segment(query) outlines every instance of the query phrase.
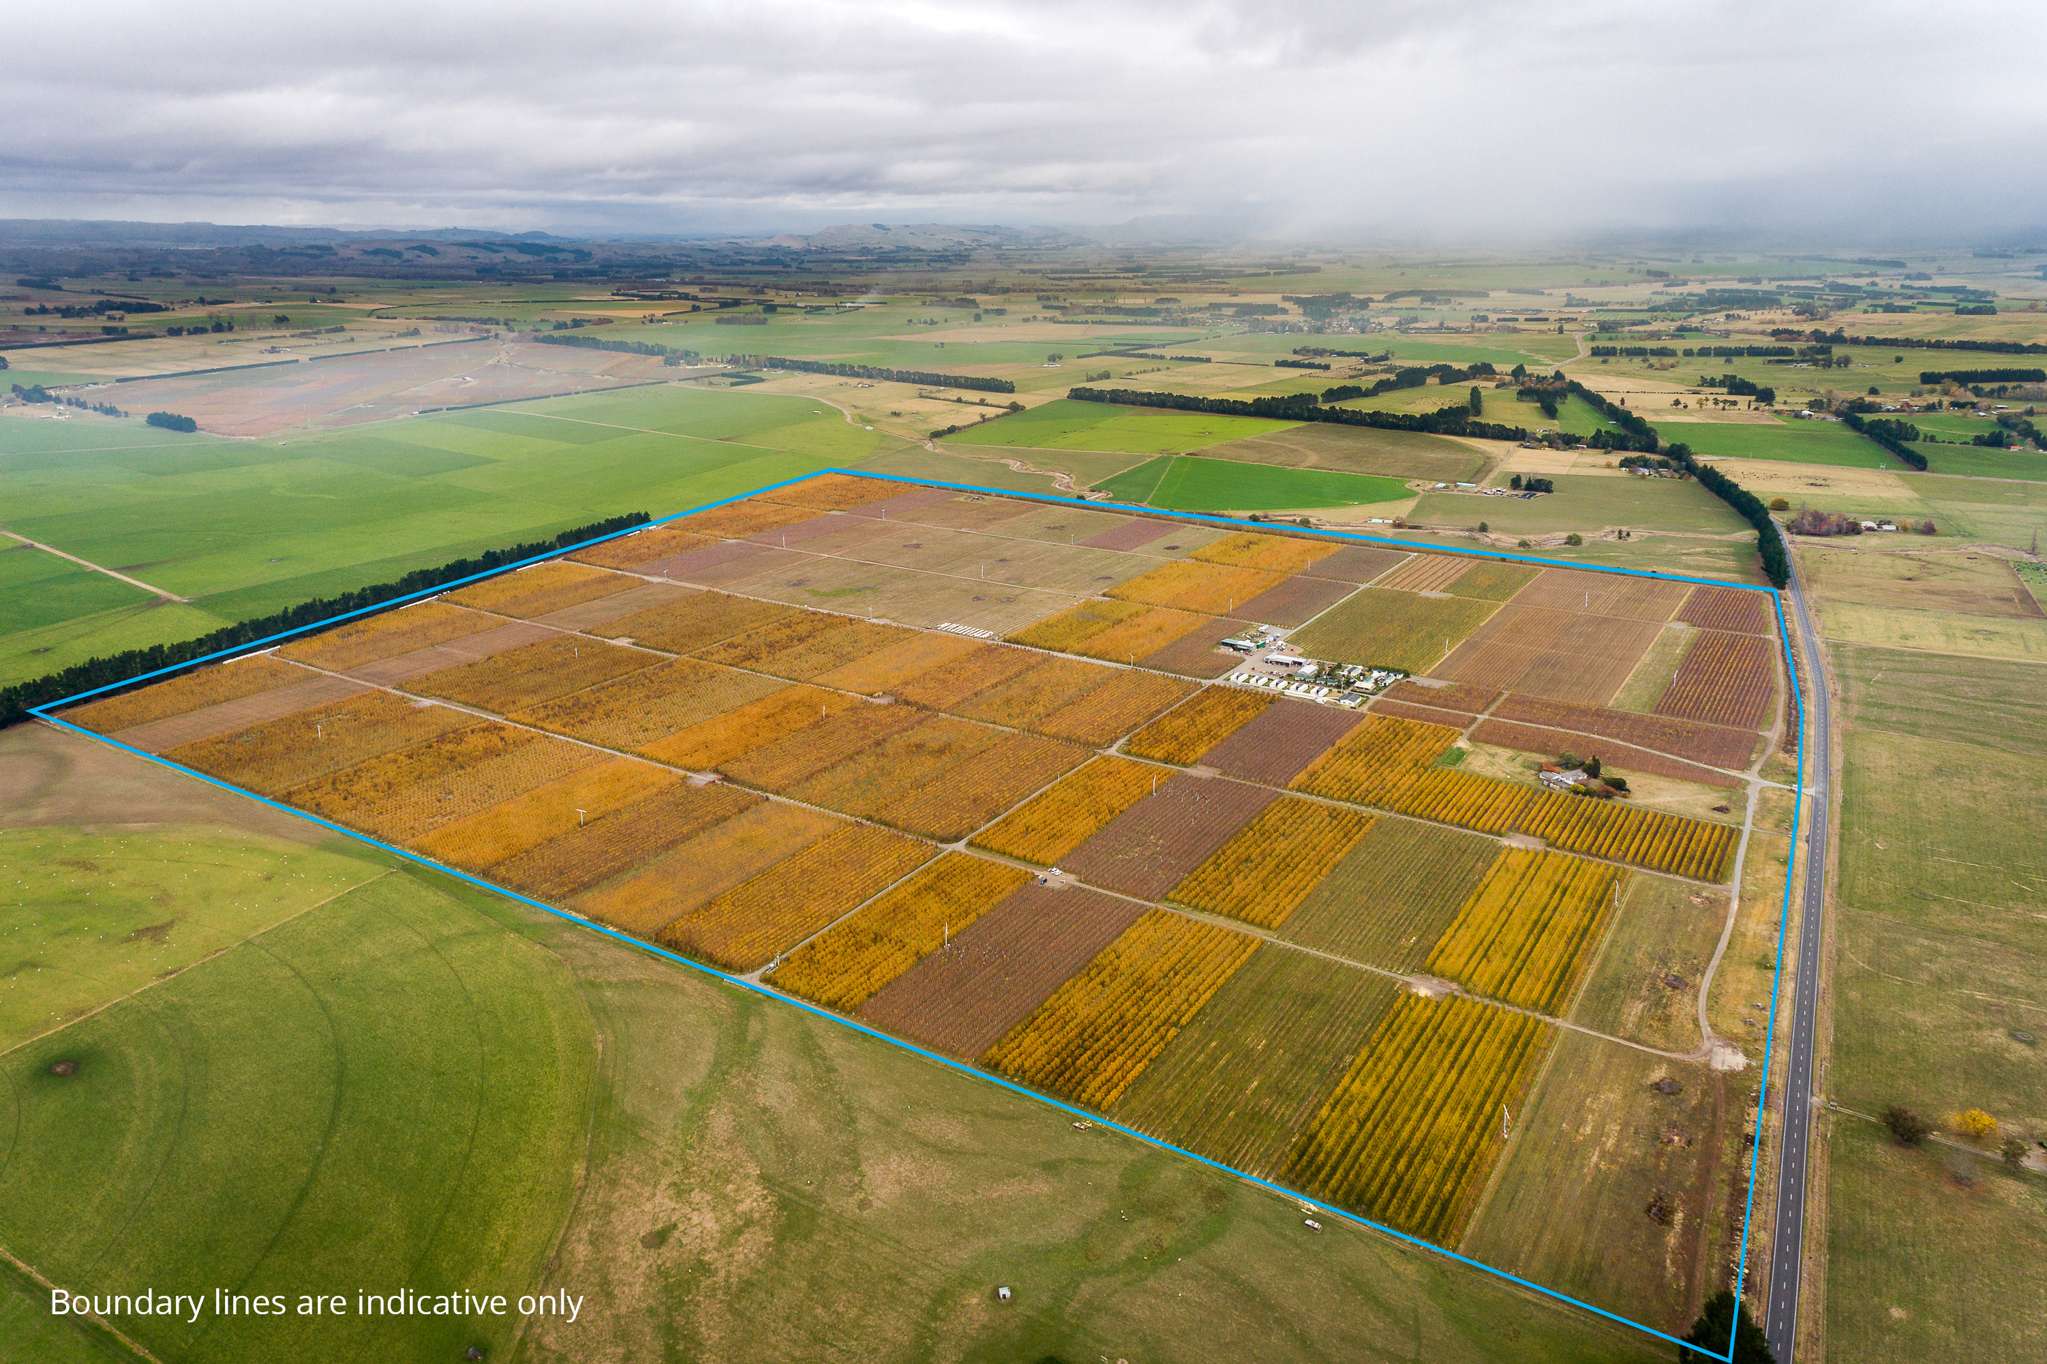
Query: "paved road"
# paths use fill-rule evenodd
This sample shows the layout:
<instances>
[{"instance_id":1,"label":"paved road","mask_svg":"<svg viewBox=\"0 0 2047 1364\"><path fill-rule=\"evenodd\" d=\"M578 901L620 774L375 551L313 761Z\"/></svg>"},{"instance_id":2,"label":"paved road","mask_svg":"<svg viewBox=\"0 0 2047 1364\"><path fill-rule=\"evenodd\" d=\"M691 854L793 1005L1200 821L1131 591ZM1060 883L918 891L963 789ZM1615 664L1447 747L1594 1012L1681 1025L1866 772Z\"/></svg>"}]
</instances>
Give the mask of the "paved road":
<instances>
[{"instance_id":1,"label":"paved road","mask_svg":"<svg viewBox=\"0 0 2047 1364\"><path fill-rule=\"evenodd\" d=\"M1805 782L1810 799L1804 825L1808 836L1805 883L1799 905L1799 950L1793 976L1793 1004L1788 1036L1788 1059L1765 1334L1779 1364L1792 1364L1797 1332L1813 1080L1817 996L1819 991L1822 911L1829 837L1831 730L1830 700L1818 650L1818 636L1805 599L1802 582L1794 562L1787 600L1803 647L1807 676L1801 693L1812 724L1806 755Z\"/></svg>"}]
</instances>

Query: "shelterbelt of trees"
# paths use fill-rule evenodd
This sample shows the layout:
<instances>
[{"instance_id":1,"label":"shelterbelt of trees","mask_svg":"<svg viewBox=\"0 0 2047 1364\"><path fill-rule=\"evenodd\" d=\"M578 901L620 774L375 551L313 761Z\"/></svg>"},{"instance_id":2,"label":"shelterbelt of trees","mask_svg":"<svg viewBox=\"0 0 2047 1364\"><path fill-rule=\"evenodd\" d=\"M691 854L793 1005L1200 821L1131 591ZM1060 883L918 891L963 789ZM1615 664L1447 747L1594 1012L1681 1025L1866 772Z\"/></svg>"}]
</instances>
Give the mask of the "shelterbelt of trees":
<instances>
[{"instance_id":1,"label":"shelterbelt of trees","mask_svg":"<svg viewBox=\"0 0 2047 1364\"><path fill-rule=\"evenodd\" d=\"M291 630L391 601L649 522L644 511L619 515L561 532L551 540L518 544L407 573L401 578L325 598L314 598L269 615L238 622L196 638L104 655L0 690L0 728L27 718L28 710L93 688L119 683Z\"/></svg>"},{"instance_id":2,"label":"shelterbelt of trees","mask_svg":"<svg viewBox=\"0 0 2047 1364\"><path fill-rule=\"evenodd\" d=\"M1861 335L1851 336L1839 329L1829 332L1817 329L1806 331L1791 329L1777 329L1770 332L1774 338L1859 346L1904 349L1923 349L2025 354L2047 354L2047 343L1961 338L1895 337Z\"/></svg>"}]
</instances>

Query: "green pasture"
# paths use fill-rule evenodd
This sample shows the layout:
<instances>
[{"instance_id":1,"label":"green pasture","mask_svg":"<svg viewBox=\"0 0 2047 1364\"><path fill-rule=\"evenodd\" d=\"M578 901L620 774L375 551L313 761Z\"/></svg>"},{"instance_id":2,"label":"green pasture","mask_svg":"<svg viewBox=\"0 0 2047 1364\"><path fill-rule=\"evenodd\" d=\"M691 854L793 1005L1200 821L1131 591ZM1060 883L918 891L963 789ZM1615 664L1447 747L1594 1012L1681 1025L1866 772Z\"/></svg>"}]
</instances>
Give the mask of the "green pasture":
<instances>
[{"instance_id":1,"label":"green pasture","mask_svg":"<svg viewBox=\"0 0 2047 1364\"><path fill-rule=\"evenodd\" d=\"M1400 501L1413 495L1399 479L1329 470L1296 468L1190 456L1161 456L1095 486L1116 500L1168 510L1205 512L1277 510L1363 505Z\"/></svg>"},{"instance_id":2,"label":"green pasture","mask_svg":"<svg viewBox=\"0 0 2047 1364\"><path fill-rule=\"evenodd\" d=\"M1555 492L1528 499L1445 492L1423 493L1409 516L1415 524L1474 528L1483 521L1494 532L1531 535L1571 531L1592 532L1611 527L1720 535L1741 532L1747 527L1725 504L1691 480L1654 479L1606 474L1555 475Z\"/></svg>"},{"instance_id":3,"label":"green pasture","mask_svg":"<svg viewBox=\"0 0 2047 1364\"><path fill-rule=\"evenodd\" d=\"M1140 408L1116 404L1061 399L971 427L944 439L950 445L1092 450L1145 454L1168 454L1198 450L1227 441L1271 434L1290 429L1295 423L1250 417Z\"/></svg>"},{"instance_id":4,"label":"green pasture","mask_svg":"<svg viewBox=\"0 0 2047 1364\"><path fill-rule=\"evenodd\" d=\"M114 649L167 640L501 545L550 537L562 529L624 512L662 514L832 465L853 465L894 447L892 439L848 423L836 410L810 399L710 392L667 386L433 415L281 440L230 441L156 433L138 423L103 419L58 423L0 420L0 526L191 599L191 606L102 601L106 588L81 585L75 612L40 605L0 637L0 683L36 674Z\"/></svg>"},{"instance_id":5,"label":"green pasture","mask_svg":"<svg viewBox=\"0 0 2047 1364\"><path fill-rule=\"evenodd\" d=\"M1838 422L1815 418L1779 417L1766 422L1677 422L1655 419L1656 432L1667 443L1686 443L1698 456L1775 460L1846 467L1901 469L1907 467L1882 447Z\"/></svg>"}]
</instances>

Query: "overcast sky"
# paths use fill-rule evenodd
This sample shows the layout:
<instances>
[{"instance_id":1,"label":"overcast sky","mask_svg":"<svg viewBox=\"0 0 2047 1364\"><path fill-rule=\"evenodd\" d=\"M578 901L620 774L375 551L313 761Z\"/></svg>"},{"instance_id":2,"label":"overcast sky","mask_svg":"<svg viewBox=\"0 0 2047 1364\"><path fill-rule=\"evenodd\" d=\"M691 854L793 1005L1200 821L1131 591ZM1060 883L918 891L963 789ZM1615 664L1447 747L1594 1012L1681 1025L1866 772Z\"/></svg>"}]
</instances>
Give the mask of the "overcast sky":
<instances>
[{"instance_id":1,"label":"overcast sky","mask_svg":"<svg viewBox=\"0 0 2047 1364\"><path fill-rule=\"evenodd\" d=\"M934 3L546 3L355 0L342 4L14 0L1 76L0 215L353 226L483 226L628 233L807 227L863 220L1095 225L1188 214L1280 235L1480 241L1651 229L1728 228L1859 241L1958 240L2047 229L2047 4L1732 3L1599 0L1087 3L1041 0Z\"/></svg>"}]
</instances>

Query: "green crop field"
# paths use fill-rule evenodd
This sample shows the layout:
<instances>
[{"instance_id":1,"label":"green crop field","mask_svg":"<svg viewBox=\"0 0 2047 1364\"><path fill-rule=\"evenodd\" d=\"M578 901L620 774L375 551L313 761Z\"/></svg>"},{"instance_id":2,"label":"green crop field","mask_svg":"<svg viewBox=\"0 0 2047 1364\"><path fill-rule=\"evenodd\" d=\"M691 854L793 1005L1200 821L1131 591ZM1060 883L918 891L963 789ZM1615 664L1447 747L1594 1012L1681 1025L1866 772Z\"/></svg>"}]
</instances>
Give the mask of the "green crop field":
<instances>
[{"instance_id":1,"label":"green crop field","mask_svg":"<svg viewBox=\"0 0 2047 1364\"><path fill-rule=\"evenodd\" d=\"M1291 1144L1341 1077L1394 995L1392 981L1277 946L1262 946L1140 1076L1112 1111L1120 1121L1212 1155L1239 1169L1270 1177L1281 1165Z\"/></svg>"},{"instance_id":2,"label":"green crop field","mask_svg":"<svg viewBox=\"0 0 2047 1364\"><path fill-rule=\"evenodd\" d=\"M1996 479L2047 480L2047 453L2029 448L2003 449L1945 442L1914 442L1912 448L1927 458L1929 471L1952 476Z\"/></svg>"},{"instance_id":3,"label":"green crop field","mask_svg":"<svg viewBox=\"0 0 2047 1364\"><path fill-rule=\"evenodd\" d=\"M1409 479L1452 482L1476 480L1489 466L1488 458L1469 444L1435 435L1324 423L1304 423L1274 434L1231 441L1205 450L1207 457Z\"/></svg>"},{"instance_id":4,"label":"green crop field","mask_svg":"<svg viewBox=\"0 0 2047 1364\"><path fill-rule=\"evenodd\" d=\"M1666 1356L1636 1335L1336 1223L1305 1254L1299 1212L1237 1181L862 1037L451 881L342 846L308 847L240 826L280 818L70 736L26 729L1 740L10 771L39 773L31 801L0 814L37 823L0 840L3 883L99 885L89 925L15 914L4 951L39 963L36 1006L13 1012L0 1048L0 1241L13 1259L0 1282L0 1332L25 1359L133 1357L90 1324L50 1317L39 1277L77 1291L339 1292L398 1288L581 1294L582 1317L235 1317L198 1323L118 1313L111 1324L159 1359L458 1358L473 1345L492 1358L772 1359L830 1357L1072 1358L1371 1357L1392 1337L1451 1364L1483 1364L1506 1338L1522 1360L1649 1364ZM22 1046L53 1007L71 1020ZM985 1307L997 1281L1016 1290L1009 1310ZM134 816L161 808L179 822L143 827ZM174 867L169 901L149 868Z\"/></svg>"},{"instance_id":5,"label":"green crop field","mask_svg":"<svg viewBox=\"0 0 2047 1364\"><path fill-rule=\"evenodd\" d=\"M1611 527L1677 532L1735 534L1746 526L1725 504L1691 480L1655 479L1599 474L1555 475L1555 492L1528 499L1447 492L1423 493L1409 517L1414 524L1474 528L1483 521L1494 532L1530 535L1566 531L1594 532Z\"/></svg>"},{"instance_id":6,"label":"green crop field","mask_svg":"<svg viewBox=\"0 0 2047 1364\"><path fill-rule=\"evenodd\" d=\"M1248 417L1137 408L1120 405L1062 399L968 428L944 439L946 444L1107 451L1140 454L1167 454L1199 450L1222 442L1286 431L1295 423Z\"/></svg>"},{"instance_id":7,"label":"green crop field","mask_svg":"<svg viewBox=\"0 0 2047 1364\"><path fill-rule=\"evenodd\" d=\"M1295 911L1280 930L1285 939L1390 970L1420 970L1435 943L1496 856L1499 848L1491 839L1417 821L1381 819Z\"/></svg>"},{"instance_id":8,"label":"green crop field","mask_svg":"<svg viewBox=\"0 0 2047 1364\"><path fill-rule=\"evenodd\" d=\"M1096 485L1096 489L1122 502L1169 510L1211 512L1303 509L1397 502L1413 496L1402 480L1379 476L1248 463L1231 460L1184 456L1162 456Z\"/></svg>"},{"instance_id":9,"label":"green crop field","mask_svg":"<svg viewBox=\"0 0 2047 1364\"><path fill-rule=\"evenodd\" d=\"M1426 672L1500 607L1497 602L1448 597L1429 597L1397 590L1367 588L1352 595L1290 637L1290 647L1309 656L1396 668L1413 673Z\"/></svg>"},{"instance_id":10,"label":"green crop field","mask_svg":"<svg viewBox=\"0 0 2047 1364\"><path fill-rule=\"evenodd\" d=\"M658 515L834 464L854 464L894 447L892 439L861 429L814 400L660 387L420 417L283 440L233 441L162 435L133 422L0 420L0 526L190 599L190 606L162 603L116 583L52 583L74 610L42 604L9 618L0 639L0 683L26 678L101 653L199 634L208 628L502 545L547 537L567 527L634 510ZM40 571L10 557L0 573Z\"/></svg>"},{"instance_id":11,"label":"green crop field","mask_svg":"<svg viewBox=\"0 0 2047 1364\"><path fill-rule=\"evenodd\" d=\"M1906 468L1886 450L1837 422L1781 417L1768 422L1656 422L1656 430L1665 442L1688 444L1701 458L1730 457L1866 468Z\"/></svg>"}]
</instances>

